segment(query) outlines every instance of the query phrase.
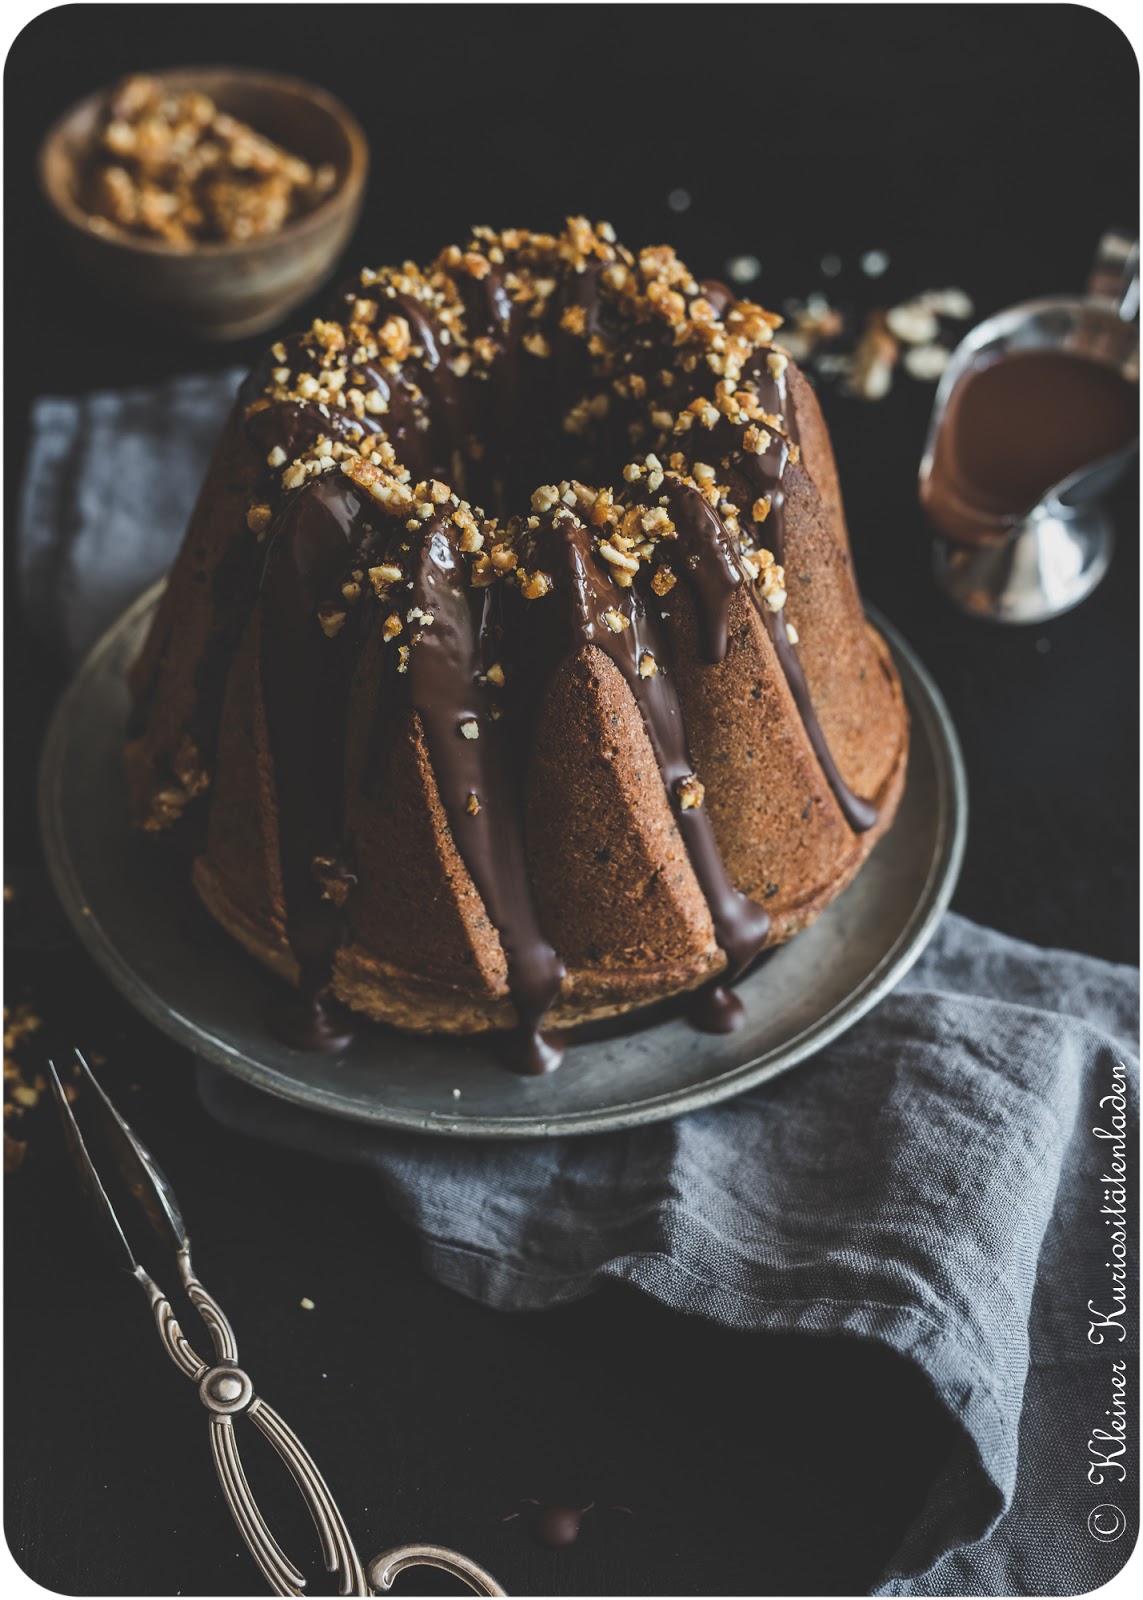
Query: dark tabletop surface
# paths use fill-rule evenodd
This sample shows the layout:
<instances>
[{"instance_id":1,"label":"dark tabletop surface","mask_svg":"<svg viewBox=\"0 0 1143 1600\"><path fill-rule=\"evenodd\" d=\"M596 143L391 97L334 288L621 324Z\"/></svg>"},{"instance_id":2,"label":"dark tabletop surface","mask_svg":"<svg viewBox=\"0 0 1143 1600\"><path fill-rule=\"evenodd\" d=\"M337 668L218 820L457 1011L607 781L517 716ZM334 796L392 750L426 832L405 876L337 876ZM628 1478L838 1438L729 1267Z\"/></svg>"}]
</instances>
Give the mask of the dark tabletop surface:
<instances>
[{"instance_id":1,"label":"dark tabletop surface","mask_svg":"<svg viewBox=\"0 0 1143 1600\"><path fill-rule=\"evenodd\" d=\"M1078 288L1103 228L1134 225L1137 68L1114 25L1082 7L83 7L50 10L20 35L7 62L7 527L19 481L29 399L250 360L257 346L191 348L106 305L59 258L34 186L32 158L47 123L80 95L130 69L216 60L265 65L327 83L355 109L373 145L372 191L350 262L426 257L474 221L547 227L575 209L609 219L631 244L670 241L702 276L749 252L764 264L755 292L770 306L817 289L866 307L951 283L969 291L981 315L1034 294ZM299 1430L328 1475L364 1556L410 1537L454 1543L488 1565L512 1593L649 1594L853 1593L866 1589L918 1507L952 1434L918 1374L872 1345L736 1335L661 1310L620 1288L552 1314L504 1319L431 1284L365 1175L248 1143L215 1127L197 1107L188 1060L128 1012L53 918L38 862L33 801L35 750L66 671L48 641L28 638L9 583L8 646L8 996L44 1017L43 1038L76 1040L106 1058L105 1076L169 1171L194 1228L198 1269L231 1315L257 1385ZM959 730L969 771L972 825L956 908L1022 938L1137 961L1137 519L1130 491L1119 497L1120 546L1108 581L1077 611L1041 628L995 629L953 613L933 589L914 483L932 390L903 376L879 405L826 394L863 591L905 634L939 682ZM7 1540L21 1566L47 1588L73 1594L259 1594L262 1588L217 1492L198 1400L161 1357L137 1292L89 1245L49 1118L39 1108L21 1170L6 1180ZM530 1539L526 1515L504 1522L524 1498L598 1505L576 1546L554 1553ZM283 1491L287 1549L306 1553L310 1536ZM891 267L875 286L857 267L868 249L888 251ZM261 1496L277 1478L251 1451L250 1473ZM826 254L842 258L841 277L821 277Z\"/></svg>"}]
</instances>

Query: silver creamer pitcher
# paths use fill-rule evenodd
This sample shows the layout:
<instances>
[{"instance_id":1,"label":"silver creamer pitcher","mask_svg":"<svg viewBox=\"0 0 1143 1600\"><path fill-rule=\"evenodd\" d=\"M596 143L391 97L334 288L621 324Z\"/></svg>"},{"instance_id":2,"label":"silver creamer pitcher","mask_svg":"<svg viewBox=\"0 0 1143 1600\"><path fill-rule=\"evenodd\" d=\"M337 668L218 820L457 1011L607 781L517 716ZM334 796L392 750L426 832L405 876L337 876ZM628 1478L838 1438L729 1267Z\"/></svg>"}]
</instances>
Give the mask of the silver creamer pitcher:
<instances>
[{"instance_id":1,"label":"silver creamer pitcher","mask_svg":"<svg viewBox=\"0 0 1143 1600\"><path fill-rule=\"evenodd\" d=\"M1104 503L1110 489L1130 467L1138 451L1138 438L1070 472L1044 492L1036 505L1009 518L991 535L952 537L938 528L934 538L934 571L939 583L959 607L975 616L1006 623L1038 623L1068 610L1090 594L1106 572L1114 545L1114 528ZM1138 243L1110 233L1101 241L1085 296L1045 298L1021 304L994 315L969 332L953 354L937 392L920 474L921 499L927 505L935 499L938 485L933 475L938 441L958 385L971 373L1002 356L1035 352L1070 354L1104 365L1137 386L1139 374L1138 314L1139 304ZM956 485L940 482L946 522L970 524L976 510L966 502L958 505Z\"/></svg>"}]
</instances>

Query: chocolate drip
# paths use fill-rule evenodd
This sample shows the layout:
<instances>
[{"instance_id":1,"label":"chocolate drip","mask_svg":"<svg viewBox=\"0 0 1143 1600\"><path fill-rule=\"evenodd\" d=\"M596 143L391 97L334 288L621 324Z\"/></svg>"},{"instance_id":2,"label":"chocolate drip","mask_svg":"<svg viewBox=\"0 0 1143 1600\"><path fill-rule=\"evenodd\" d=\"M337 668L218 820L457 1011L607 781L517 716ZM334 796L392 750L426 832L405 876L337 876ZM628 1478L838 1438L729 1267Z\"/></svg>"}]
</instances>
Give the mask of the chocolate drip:
<instances>
[{"instance_id":1,"label":"chocolate drip","mask_svg":"<svg viewBox=\"0 0 1143 1600\"><path fill-rule=\"evenodd\" d=\"M253 538L242 538L229 546L215 573L212 586L214 609L210 631L196 669L194 706L189 723L189 731L205 768L209 770L213 765L230 666L256 598L262 563L262 552Z\"/></svg>"},{"instance_id":2,"label":"chocolate drip","mask_svg":"<svg viewBox=\"0 0 1143 1600\"><path fill-rule=\"evenodd\" d=\"M527 498L536 482L549 475L547 460L551 439L559 428L560 388L552 361L530 353L523 342L528 332L538 327L528 316L528 305L508 300L509 312L497 339L497 352L489 370L487 391L481 410L478 430L485 446L485 475L492 504L503 514L517 497ZM494 268L485 281L493 280L492 294L499 289L500 271Z\"/></svg>"},{"instance_id":3,"label":"chocolate drip","mask_svg":"<svg viewBox=\"0 0 1143 1600\"><path fill-rule=\"evenodd\" d=\"M247 431L259 450L267 455L277 446L285 451L287 459L292 460L313 447L319 438L340 438L355 442L364 433L380 432L379 423L370 415L360 420L339 407L329 407L327 416L318 411L316 407L297 401L280 401L269 405L250 416L247 422Z\"/></svg>"},{"instance_id":4,"label":"chocolate drip","mask_svg":"<svg viewBox=\"0 0 1143 1600\"><path fill-rule=\"evenodd\" d=\"M558 1065L563 1050L540 1034L542 1018L558 996L567 968L540 931L527 873L517 794L510 780L508 752L484 670L482 625L486 591L472 588L455 547L453 527L443 516L427 523L413 576L413 604L432 614L432 621L410 648L408 674L411 702L424 726L437 783L455 841L499 936L507 962L509 990L520 1021L520 1034L511 1051L513 1064L526 1073L544 1072Z\"/></svg>"},{"instance_id":5,"label":"chocolate drip","mask_svg":"<svg viewBox=\"0 0 1143 1600\"><path fill-rule=\"evenodd\" d=\"M397 457L415 479L431 475L440 465L428 425L428 414L423 391L405 378L404 373L395 374L370 360L361 367L364 387L375 390L385 403L386 409L379 419L382 426L379 430L392 445Z\"/></svg>"},{"instance_id":6,"label":"chocolate drip","mask_svg":"<svg viewBox=\"0 0 1143 1600\"><path fill-rule=\"evenodd\" d=\"M471 386L462 388L445 360L441 340L447 336L430 313L412 296L402 293L380 299L380 318L392 313L404 317L409 325L415 353L413 360L407 363L419 380L425 396L426 414L431 420L429 450L437 466L451 475L452 457L462 443L466 431L471 425Z\"/></svg>"},{"instance_id":7,"label":"chocolate drip","mask_svg":"<svg viewBox=\"0 0 1143 1600\"><path fill-rule=\"evenodd\" d=\"M771 505L761 535L780 566L785 564L785 496L783 481L789 459L791 443L796 443L793 414L784 378L765 377L755 376L761 392L761 403L783 418L787 435L772 434L770 446L760 455L743 452L737 472L747 487L747 505L755 498L768 497ZM857 833L868 831L877 823L877 807L854 794L840 773L816 715L801 663L787 636L784 616L757 601L812 749L846 822Z\"/></svg>"},{"instance_id":8,"label":"chocolate drip","mask_svg":"<svg viewBox=\"0 0 1143 1600\"><path fill-rule=\"evenodd\" d=\"M349 681L354 653L353 629L327 639L318 621L319 607L336 593L356 539L364 532L359 498L345 478L324 477L289 500L273 527L261 591L262 621L261 656L263 694L277 802L279 845L288 941L299 968L299 995L278 1006L269 1020L274 1034L300 1049L340 1049L353 1035L340 1024L327 996L335 955L345 936L345 921L317 875L324 861L344 881L346 870L342 861L344 743Z\"/></svg>"},{"instance_id":9,"label":"chocolate drip","mask_svg":"<svg viewBox=\"0 0 1143 1600\"><path fill-rule=\"evenodd\" d=\"M849 826L857 833L869 830L877 822L878 812L873 804L854 795L840 774L814 711L807 683L795 650L789 642L782 613L775 614L762 606L764 619L808 738L824 775Z\"/></svg>"},{"instance_id":10,"label":"chocolate drip","mask_svg":"<svg viewBox=\"0 0 1143 1600\"><path fill-rule=\"evenodd\" d=\"M512 327L514 318L514 305L504 285L503 274L499 268L494 267L479 280L465 275L459 286L465 310L467 330L471 340L482 336L506 339Z\"/></svg>"},{"instance_id":11,"label":"chocolate drip","mask_svg":"<svg viewBox=\"0 0 1143 1600\"><path fill-rule=\"evenodd\" d=\"M645 678L639 673L640 660L650 654L658 665L667 661L666 641L635 590L615 588L592 552L590 532L566 511L556 511L534 537L535 563L555 577L552 596L531 604L529 632L546 656L549 680L564 657L590 644L603 651L622 673L636 702L695 875L709 908L717 942L727 956L729 980L739 975L759 951L771 927L767 912L732 887L707 814L701 806L681 807L684 782L695 777L680 704L670 672L659 670ZM628 626L614 630L605 619L606 612L625 619ZM550 613L554 600L562 626L553 630Z\"/></svg>"},{"instance_id":12,"label":"chocolate drip","mask_svg":"<svg viewBox=\"0 0 1143 1600\"><path fill-rule=\"evenodd\" d=\"M739 297L726 283L716 279L705 279L700 281L699 288L702 295L711 305L717 318L721 319L726 311Z\"/></svg>"},{"instance_id":13,"label":"chocolate drip","mask_svg":"<svg viewBox=\"0 0 1143 1600\"><path fill-rule=\"evenodd\" d=\"M739 997L721 982L705 985L694 994L688 1007L688 1017L692 1025L700 1031L712 1033L731 1033L741 1027L745 1019L745 1006Z\"/></svg>"},{"instance_id":14,"label":"chocolate drip","mask_svg":"<svg viewBox=\"0 0 1143 1600\"><path fill-rule=\"evenodd\" d=\"M734 594L744 583L743 569L722 521L697 488L674 477L666 477L662 486L669 514L676 527L679 555L672 563L685 582L696 603L703 654L709 662L716 663L725 659L729 640L729 611Z\"/></svg>"}]
</instances>

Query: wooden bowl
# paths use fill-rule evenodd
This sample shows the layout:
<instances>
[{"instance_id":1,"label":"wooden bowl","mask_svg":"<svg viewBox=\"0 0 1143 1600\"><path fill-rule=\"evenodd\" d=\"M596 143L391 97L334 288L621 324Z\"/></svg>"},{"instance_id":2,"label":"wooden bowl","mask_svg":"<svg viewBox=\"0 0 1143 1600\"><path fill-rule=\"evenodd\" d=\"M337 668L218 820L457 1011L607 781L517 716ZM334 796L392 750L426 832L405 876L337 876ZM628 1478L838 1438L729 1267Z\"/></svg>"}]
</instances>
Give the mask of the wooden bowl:
<instances>
[{"instance_id":1,"label":"wooden bowl","mask_svg":"<svg viewBox=\"0 0 1143 1600\"><path fill-rule=\"evenodd\" d=\"M74 256L114 297L184 333L210 340L236 339L267 329L307 296L332 269L353 230L363 202L369 150L359 123L341 103L322 89L286 77L240 68L180 68L148 74L173 92L193 90L207 94L219 107L314 165L332 163L338 175L333 190L316 208L273 234L243 243L203 243L187 249L96 226L77 200L110 89L93 94L68 111L47 134L39 155L40 182Z\"/></svg>"}]
</instances>

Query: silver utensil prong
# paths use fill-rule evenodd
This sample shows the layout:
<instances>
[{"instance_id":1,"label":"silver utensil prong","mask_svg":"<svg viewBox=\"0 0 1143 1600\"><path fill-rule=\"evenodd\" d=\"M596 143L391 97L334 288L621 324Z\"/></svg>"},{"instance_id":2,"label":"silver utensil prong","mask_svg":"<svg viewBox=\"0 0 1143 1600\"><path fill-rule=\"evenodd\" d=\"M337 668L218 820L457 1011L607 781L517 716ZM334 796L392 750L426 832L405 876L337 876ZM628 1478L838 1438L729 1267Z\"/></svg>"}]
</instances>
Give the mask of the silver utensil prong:
<instances>
[{"instance_id":1,"label":"silver utensil prong","mask_svg":"<svg viewBox=\"0 0 1143 1600\"><path fill-rule=\"evenodd\" d=\"M73 1113L54 1061L49 1059L47 1063L48 1078L60 1117L65 1142L83 1192L90 1203L104 1241L119 1265L134 1275L138 1264L90 1155L85 1140Z\"/></svg>"}]
</instances>

